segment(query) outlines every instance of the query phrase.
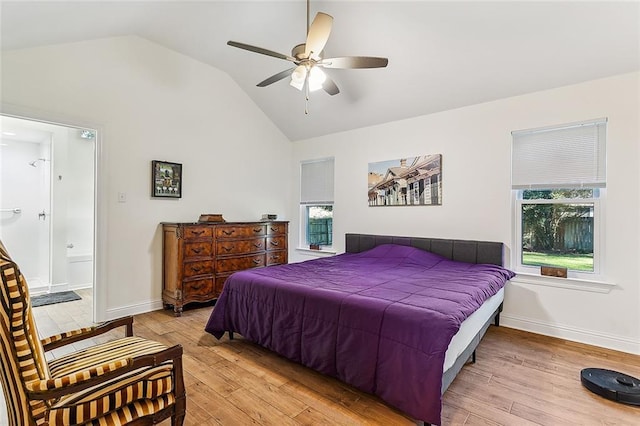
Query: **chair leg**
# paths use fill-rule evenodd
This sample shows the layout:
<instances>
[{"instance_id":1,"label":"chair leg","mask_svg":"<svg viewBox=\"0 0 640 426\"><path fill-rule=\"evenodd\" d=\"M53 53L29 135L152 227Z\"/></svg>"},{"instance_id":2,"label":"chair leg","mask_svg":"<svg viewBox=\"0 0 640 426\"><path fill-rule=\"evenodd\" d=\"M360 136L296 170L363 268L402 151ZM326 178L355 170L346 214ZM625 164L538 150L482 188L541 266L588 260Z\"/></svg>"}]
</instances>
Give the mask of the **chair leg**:
<instances>
[{"instance_id":1,"label":"chair leg","mask_svg":"<svg viewBox=\"0 0 640 426\"><path fill-rule=\"evenodd\" d=\"M175 404L175 411L171 421L172 426L182 426L183 424L186 411L186 394L183 377L182 352L179 358L173 359L174 377L175 381L174 386L174 390L176 399Z\"/></svg>"},{"instance_id":2,"label":"chair leg","mask_svg":"<svg viewBox=\"0 0 640 426\"><path fill-rule=\"evenodd\" d=\"M171 425L174 426L183 426L184 419L185 415L184 411L182 414L178 415L179 414L174 414L171 418Z\"/></svg>"}]
</instances>

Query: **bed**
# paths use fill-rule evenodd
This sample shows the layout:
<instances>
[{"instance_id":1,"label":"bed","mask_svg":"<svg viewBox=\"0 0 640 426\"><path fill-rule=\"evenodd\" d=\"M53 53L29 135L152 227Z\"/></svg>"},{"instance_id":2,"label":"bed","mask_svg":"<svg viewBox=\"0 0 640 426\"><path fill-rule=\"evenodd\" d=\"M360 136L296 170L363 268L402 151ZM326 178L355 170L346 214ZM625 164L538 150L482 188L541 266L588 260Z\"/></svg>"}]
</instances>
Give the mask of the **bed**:
<instances>
[{"instance_id":1,"label":"bed","mask_svg":"<svg viewBox=\"0 0 640 426\"><path fill-rule=\"evenodd\" d=\"M204 330L219 338L226 332L235 332L287 358L373 394L423 423L440 424L441 396L465 363L471 357L491 322L497 323L502 306L504 285L515 274L503 267L503 243L355 234L347 234L345 254L303 262L238 272L229 277Z\"/></svg>"}]
</instances>

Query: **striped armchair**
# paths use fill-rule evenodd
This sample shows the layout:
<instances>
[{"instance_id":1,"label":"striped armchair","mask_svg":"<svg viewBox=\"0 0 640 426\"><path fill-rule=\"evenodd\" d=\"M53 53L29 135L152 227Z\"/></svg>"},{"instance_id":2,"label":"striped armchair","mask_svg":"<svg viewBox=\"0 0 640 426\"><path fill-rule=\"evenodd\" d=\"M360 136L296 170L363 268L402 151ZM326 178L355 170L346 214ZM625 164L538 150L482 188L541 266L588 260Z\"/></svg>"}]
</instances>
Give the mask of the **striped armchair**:
<instances>
[{"instance_id":1,"label":"striped armchair","mask_svg":"<svg viewBox=\"0 0 640 426\"><path fill-rule=\"evenodd\" d=\"M183 425L186 402L182 369L182 347L178 345L171 347L133 336L132 318L130 317L40 340L32 313L27 285L18 267L11 259L0 240L0 274L2 281L0 288L0 358L2 369L0 376L6 402L10 426L41 425L47 426L88 424L92 425L155 424L171 416L171 425ZM47 351L102 334L117 327L125 327L126 337L87 348L48 362L44 356Z\"/></svg>"}]
</instances>

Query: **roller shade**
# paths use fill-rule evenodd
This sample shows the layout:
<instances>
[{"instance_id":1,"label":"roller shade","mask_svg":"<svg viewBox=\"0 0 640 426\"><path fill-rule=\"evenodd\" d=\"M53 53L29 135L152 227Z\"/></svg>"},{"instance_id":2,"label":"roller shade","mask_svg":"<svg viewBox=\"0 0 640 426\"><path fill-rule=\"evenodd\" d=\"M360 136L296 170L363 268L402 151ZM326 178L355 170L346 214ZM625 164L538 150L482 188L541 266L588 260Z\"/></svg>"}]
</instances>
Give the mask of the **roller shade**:
<instances>
[{"instance_id":1,"label":"roller shade","mask_svg":"<svg viewBox=\"0 0 640 426\"><path fill-rule=\"evenodd\" d=\"M512 148L512 188L516 189L593 188L606 186L606 119L590 121L555 127L512 132L513 141Z\"/></svg>"},{"instance_id":2,"label":"roller shade","mask_svg":"<svg viewBox=\"0 0 640 426\"><path fill-rule=\"evenodd\" d=\"M303 162L301 164L301 204L332 204L334 196L334 158Z\"/></svg>"}]
</instances>

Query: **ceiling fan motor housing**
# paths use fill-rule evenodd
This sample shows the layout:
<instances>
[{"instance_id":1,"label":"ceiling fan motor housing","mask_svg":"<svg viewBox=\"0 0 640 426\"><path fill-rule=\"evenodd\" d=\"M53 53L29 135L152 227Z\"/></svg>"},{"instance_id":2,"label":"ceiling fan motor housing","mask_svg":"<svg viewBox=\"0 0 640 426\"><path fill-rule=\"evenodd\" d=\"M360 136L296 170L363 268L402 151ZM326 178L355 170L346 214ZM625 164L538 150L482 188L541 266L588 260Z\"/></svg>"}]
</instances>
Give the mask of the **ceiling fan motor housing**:
<instances>
[{"instance_id":1,"label":"ceiling fan motor housing","mask_svg":"<svg viewBox=\"0 0 640 426\"><path fill-rule=\"evenodd\" d=\"M305 54L306 43L296 45L291 52L292 56L299 60L301 60L305 58L304 54Z\"/></svg>"}]
</instances>

